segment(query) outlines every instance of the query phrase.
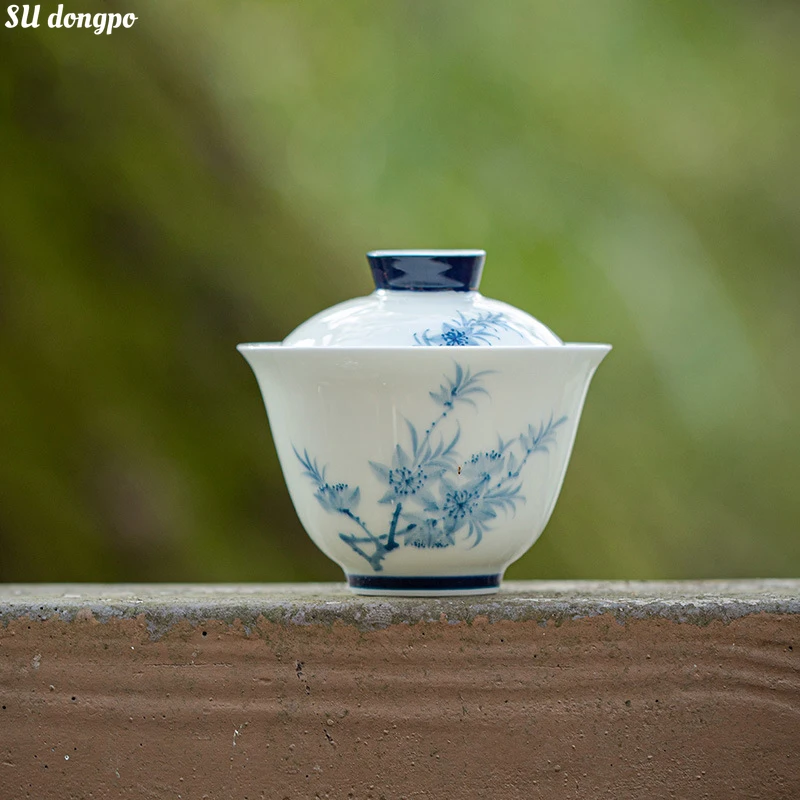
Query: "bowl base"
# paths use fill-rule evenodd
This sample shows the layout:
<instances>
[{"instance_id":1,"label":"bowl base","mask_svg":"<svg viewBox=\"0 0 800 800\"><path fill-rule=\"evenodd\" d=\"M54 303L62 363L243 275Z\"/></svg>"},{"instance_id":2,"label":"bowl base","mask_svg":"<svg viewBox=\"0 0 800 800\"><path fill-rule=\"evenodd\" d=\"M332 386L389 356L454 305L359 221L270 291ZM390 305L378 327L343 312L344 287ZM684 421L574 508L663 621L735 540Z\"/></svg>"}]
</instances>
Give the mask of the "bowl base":
<instances>
[{"instance_id":1,"label":"bowl base","mask_svg":"<svg viewBox=\"0 0 800 800\"><path fill-rule=\"evenodd\" d=\"M493 594L499 590L502 574L495 574L455 576L411 576L347 575L348 586L352 592L361 595L422 596L475 595Z\"/></svg>"}]
</instances>

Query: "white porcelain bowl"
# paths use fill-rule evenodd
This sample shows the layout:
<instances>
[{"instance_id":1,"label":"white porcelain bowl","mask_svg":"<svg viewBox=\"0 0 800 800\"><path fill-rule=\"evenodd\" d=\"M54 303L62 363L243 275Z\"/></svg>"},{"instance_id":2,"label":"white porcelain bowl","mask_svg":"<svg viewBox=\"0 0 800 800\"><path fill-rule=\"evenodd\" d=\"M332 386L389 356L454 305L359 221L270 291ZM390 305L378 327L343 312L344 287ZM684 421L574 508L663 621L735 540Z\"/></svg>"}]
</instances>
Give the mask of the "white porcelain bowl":
<instances>
[{"instance_id":1,"label":"white porcelain bowl","mask_svg":"<svg viewBox=\"0 0 800 800\"><path fill-rule=\"evenodd\" d=\"M498 589L504 570L536 541L550 517L561 488L590 379L611 346L601 344L503 347L307 347L278 344L243 344L238 348L252 366L263 394L277 451L290 494L303 526L322 551L342 567L353 592L418 595L491 593Z\"/></svg>"}]
</instances>

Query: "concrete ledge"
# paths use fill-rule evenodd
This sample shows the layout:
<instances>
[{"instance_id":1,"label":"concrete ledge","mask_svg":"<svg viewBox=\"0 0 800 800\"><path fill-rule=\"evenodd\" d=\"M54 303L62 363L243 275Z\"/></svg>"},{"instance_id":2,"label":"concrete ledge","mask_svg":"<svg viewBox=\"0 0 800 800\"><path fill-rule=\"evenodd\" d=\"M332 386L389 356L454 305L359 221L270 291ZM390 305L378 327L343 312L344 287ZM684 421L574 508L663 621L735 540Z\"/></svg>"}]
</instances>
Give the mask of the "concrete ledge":
<instances>
[{"instance_id":1,"label":"concrete ledge","mask_svg":"<svg viewBox=\"0 0 800 800\"><path fill-rule=\"evenodd\" d=\"M596 798L800 798L800 580L648 583L509 583L500 595L474 598L355 598L340 585L198 586L0 586L0 797L363 798L469 797Z\"/></svg>"}]
</instances>

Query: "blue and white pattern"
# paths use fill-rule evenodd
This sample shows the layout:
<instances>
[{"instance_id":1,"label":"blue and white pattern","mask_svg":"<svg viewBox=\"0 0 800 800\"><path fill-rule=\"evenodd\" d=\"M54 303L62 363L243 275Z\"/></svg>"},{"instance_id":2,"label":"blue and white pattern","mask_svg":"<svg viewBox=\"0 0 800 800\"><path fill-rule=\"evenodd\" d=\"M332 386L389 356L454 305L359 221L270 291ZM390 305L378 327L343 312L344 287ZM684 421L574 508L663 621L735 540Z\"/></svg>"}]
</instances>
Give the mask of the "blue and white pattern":
<instances>
[{"instance_id":1,"label":"blue and white pattern","mask_svg":"<svg viewBox=\"0 0 800 800\"><path fill-rule=\"evenodd\" d=\"M388 463L370 461L370 465L385 491L377 502L390 506L383 531L374 532L357 513L361 498L360 487L342 483L331 484L327 478L327 466L320 466L307 449L294 451L303 468L303 474L314 484L316 501L329 513L340 515L349 521L350 531L338 535L377 572L383 570L383 560L399 547L444 548L467 543L474 548L490 530L500 513L513 514L526 499L521 493L521 474L532 455L548 452L556 443L558 430L568 419L564 415L533 426L507 440L499 436L493 446L463 458L457 449L461 434L456 412L460 405L476 407L481 396L490 396L483 384L492 371L469 372L456 363L454 377L445 377L438 390L428 393L439 412L422 431L406 419L409 437L407 447L397 444Z\"/></svg>"},{"instance_id":2,"label":"blue and white pattern","mask_svg":"<svg viewBox=\"0 0 800 800\"><path fill-rule=\"evenodd\" d=\"M521 333L513 327L502 312L486 312L473 317L468 317L462 312L458 312L458 317L448 322L444 322L440 333L433 333L428 329L421 333L414 333L414 339L417 345L434 346L469 346L490 345L501 338L499 331L508 331L513 332L522 337Z\"/></svg>"}]
</instances>

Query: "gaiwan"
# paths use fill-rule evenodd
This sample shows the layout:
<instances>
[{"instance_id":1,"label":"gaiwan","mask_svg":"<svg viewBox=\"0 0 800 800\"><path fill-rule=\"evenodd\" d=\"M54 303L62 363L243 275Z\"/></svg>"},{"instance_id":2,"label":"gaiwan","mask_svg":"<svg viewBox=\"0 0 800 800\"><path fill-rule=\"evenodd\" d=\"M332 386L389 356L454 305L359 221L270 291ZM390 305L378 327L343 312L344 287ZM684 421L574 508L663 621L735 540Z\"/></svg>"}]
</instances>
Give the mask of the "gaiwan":
<instances>
[{"instance_id":1,"label":"gaiwan","mask_svg":"<svg viewBox=\"0 0 800 800\"><path fill-rule=\"evenodd\" d=\"M279 459L294 506L306 531L321 550L343 568L350 588L356 593L406 595L484 594L498 591L505 568L531 547L549 520L562 485L588 386L596 368L611 348L604 344L565 344L543 324L518 308L484 297L477 291L486 254L483 250L376 251L367 254L377 289L369 296L344 302L310 318L280 343L250 343L237 346L254 371L264 399Z\"/></svg>"}]
</instances>

